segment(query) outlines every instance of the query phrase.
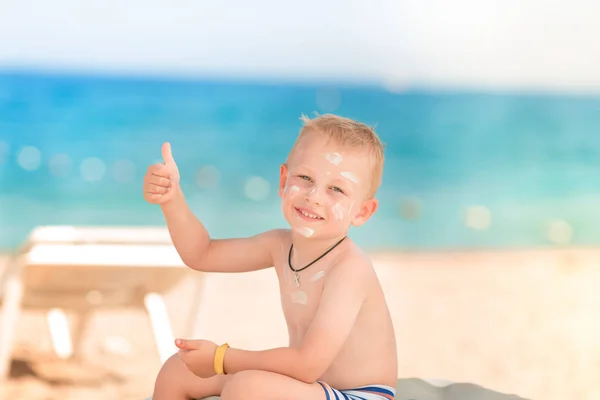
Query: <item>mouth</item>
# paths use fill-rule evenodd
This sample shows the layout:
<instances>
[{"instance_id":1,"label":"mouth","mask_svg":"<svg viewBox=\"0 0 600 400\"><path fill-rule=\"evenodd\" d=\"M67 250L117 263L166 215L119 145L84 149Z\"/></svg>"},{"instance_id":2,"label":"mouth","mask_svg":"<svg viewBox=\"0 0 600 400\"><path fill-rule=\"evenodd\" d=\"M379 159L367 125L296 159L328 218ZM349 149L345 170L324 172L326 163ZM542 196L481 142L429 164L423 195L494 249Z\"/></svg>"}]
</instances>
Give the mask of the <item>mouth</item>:
<instances>
[{"instance_id":1,"label":"mouth","mask_svg":"<svg viewBox=\"0 0 600 400\"><path fill-rule=\"evenodd\" d=\"M299 217L305 220L312 221L321 221L325 219L323 218L311 211L306 209L295 207L294 208Z\"/></svg>"}]
</instances>

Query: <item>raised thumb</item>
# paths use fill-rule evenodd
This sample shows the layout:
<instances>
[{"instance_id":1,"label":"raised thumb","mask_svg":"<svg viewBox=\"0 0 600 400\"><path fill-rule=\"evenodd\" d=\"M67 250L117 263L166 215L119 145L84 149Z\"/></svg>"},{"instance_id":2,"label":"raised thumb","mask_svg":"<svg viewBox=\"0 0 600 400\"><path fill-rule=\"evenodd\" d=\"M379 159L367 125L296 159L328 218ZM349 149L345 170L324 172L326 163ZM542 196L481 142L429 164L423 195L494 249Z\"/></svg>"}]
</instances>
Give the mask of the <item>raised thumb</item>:
<instances>
[{"instance_id":1,"label":"raised thumb","mask_svg":"<svg viewBox=\"0 0 600 400\"><path fill-rule=\"evenodd\" d=\"M166 164L175 164L175 161L172 154L170 142L167 142L163 144L161 149L163 161Z\"/></svg>"}]
</instances>

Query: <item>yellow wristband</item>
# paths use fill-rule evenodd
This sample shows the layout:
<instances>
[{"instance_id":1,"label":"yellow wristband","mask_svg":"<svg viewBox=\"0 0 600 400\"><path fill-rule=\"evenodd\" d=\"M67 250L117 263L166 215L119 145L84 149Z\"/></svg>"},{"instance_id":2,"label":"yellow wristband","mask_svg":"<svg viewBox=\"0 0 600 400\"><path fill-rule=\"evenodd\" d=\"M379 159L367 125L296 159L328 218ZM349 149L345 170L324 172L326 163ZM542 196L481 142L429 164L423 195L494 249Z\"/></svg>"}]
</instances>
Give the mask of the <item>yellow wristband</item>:
<instances>
[{"instance_id":1,"label":"yellow wristband","mask_svg":"<svg viewBox=\"0 0 600 400\"><path fill-rule=\"evenodd\" d=\"M230 347L227 343L223 343L225 344L218 346L215 352L214 361L214 372L217 374L225 374L224 369L224 358L226 350Z\"/></svg>"}]
</instances>

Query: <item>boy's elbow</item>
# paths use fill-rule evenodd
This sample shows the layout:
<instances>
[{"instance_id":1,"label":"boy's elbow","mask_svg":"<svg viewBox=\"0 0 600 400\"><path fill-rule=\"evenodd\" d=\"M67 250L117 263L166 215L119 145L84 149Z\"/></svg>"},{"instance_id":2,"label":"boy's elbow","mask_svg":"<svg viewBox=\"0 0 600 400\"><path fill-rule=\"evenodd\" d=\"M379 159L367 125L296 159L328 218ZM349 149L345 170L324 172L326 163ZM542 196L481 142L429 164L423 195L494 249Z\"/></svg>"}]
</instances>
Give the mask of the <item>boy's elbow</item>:
<instances>
[{"instance_id":1,"label":"boy's elbow","mask_svg":"<svg viewBox=\"0 0 600 400\"><path fill-rule=\"evenodd\" d=\"M207 272L207 261L208 247L204 251L200 251L196 249L192 252L179 252L180 258L184 265L192 269L202 272Z\"/></svg>"},{"instance_id":2,"label":"boy's elbow","mask_svg":"<svg viewBox=\"0 0 600 400\"><path fill-rule=\"evenodd\" d=\"M206 272L206 265L205 257L201 257L197 255L189 254L191 255L186 255L180 254L180 258L184 265L191 269L202 272Z\"/></svg>"},{"instance_id":3,"label":"boy's elbow","mask_svg":"<svg viewBox=\"0 0 600 400\"><path fill-rule=\"evenodd\" d=\"M201 264L193 260L186 260L182 259L184 265L191 269L198 271L203 272Z\"/></svg>"}]
</instances>

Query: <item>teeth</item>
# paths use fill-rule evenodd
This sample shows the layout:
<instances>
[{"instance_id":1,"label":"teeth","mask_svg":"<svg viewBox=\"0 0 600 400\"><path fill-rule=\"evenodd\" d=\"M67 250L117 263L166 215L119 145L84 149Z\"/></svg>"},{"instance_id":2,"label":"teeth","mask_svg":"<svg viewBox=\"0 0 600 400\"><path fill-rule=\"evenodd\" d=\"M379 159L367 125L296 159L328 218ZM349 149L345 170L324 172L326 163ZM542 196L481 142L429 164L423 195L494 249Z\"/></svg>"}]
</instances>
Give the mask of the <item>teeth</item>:
<instances>
[{"instance_id":1,"label":"teeth","mask_svg":"<svg viewBox=\"0 0 600 400\"><path fill-rule=\"evenodd\" d=\"M308 213L302 210L298 210L305 216L313 219L317 219L321 218L319 216Z\"/></svg>"}]
</instances>

